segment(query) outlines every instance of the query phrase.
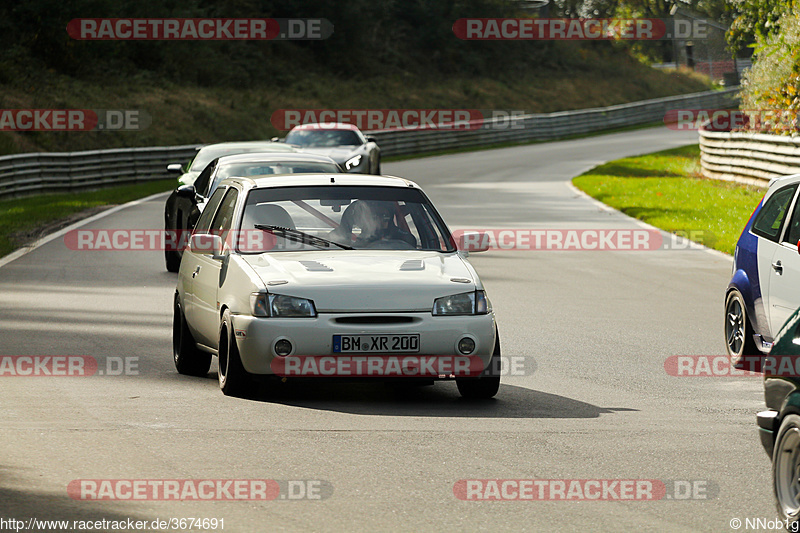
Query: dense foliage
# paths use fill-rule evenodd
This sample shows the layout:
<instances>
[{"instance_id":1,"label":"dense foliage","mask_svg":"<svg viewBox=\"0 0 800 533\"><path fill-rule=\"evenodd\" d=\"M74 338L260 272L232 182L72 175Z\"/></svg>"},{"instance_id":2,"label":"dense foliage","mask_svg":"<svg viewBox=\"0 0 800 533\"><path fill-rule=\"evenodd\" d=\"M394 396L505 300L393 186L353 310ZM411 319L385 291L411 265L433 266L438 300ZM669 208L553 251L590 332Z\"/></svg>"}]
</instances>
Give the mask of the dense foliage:
<instances>
[{"instance_id":1,"label":"dense foliage","mask_svg":"<svg viewBox=\"0 0 800 533\"><path fill-rule=\"evenodd\" d=\"M758 110L758 120L750 122L748 129L779 134L795 134L800 131L797 115L800 110L800 9L786 4L784 13L771 24L756 23L748 18L747 24L751 24L756 35L755 60L753 66L745 75L741 107L745 110Z\"/></svg>"},{"instance_id":2,"label":"dense foliage","mask_svg":"<svg viewBox=\"0 0 800 533\"><path fill-rule=\"evenodd\" d=\"M334 0L329 1L291 0L203 0L154 2L145 0L27 0L0 3L0 81L7 83L31 75L33 64L56 72L99 81L108 76L119 77L137 75L207 86L248 87L265 82L279 82L311 69L321 73L333 73L350 78L367 77L393 72L463 74L480 73L485 74L522 68L528 70L569 68L581 62L579 48L590 44L540 42L486 42L464 41L454 38L452 23L460 17L498 17L519 15L517 4L496 0ZM73 18L100 18L104 17L326 18L334 25L334 34L324 41L208 41L204 42L112 41L82 41L71 39L64 28Z\"/></svg>"},{"instance_id":3,"label":"dense foliage","mask_svg":"<svg viewBox=\"0 0 800 533\"><path fill-rule=\"evenodd\" d=\"M757 39L763 41L780 31L779 19L790 10L794 0L730 0L729 10L735 15L727 36L729 42L733 48L737 50L752 44Z\"/></svg>"}]
</instances>

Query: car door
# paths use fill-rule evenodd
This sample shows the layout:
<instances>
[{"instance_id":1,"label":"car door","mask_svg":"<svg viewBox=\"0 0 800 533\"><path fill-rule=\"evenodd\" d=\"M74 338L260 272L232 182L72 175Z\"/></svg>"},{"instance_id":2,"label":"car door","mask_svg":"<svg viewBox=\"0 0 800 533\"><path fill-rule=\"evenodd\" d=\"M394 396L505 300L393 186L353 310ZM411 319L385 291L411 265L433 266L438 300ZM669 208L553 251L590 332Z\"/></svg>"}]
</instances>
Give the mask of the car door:
<instances>
[{"instance_id":1,"label":"car door","mask_svg":"<svg viewBox=\"0 0 800 533\"><path fill-rule=\"evenodd\" d=\"M773 267L773 262L776 256L784 248L780 241L788 211L793 202L794 197L797 190L797 184L792 184L779 189L767 199L753 222L752 232L759 237L757 254L758 258L758 275L762 294L764 310L767 316L770 332L770 337L774 338L781 324L776 329L775 324L781 313L772 313L773 297L781 284L783 278L780 266Z\"/></svg>"},{"instance_id":2,"label":"car door","mask_svg":"<svg viewBox=\"0 0 800 533\"><path fill-rule=\"evenodd\" d=\"M214 159L208 164L198 176L193 185L195 188L195 196L187 200L184 209L184 218L182 221L185 229L191 230L195 225L205 206L207 199L211 196L210 185L214 178L217 168L218 159Z\"/></svg>"},{"instance_id":3,"label":"car door","mask_svg":"<svg viewBox=\"0 0 800 533\"><path fill-rule=\"evenodd\" d=\"M800 241L800 203L796 193L792 214L784 230L780 245L775 249L770 266L769 307L770 324L772 333L774 337L792 314L800 305L800 254L797 249Z\"/></svg>"},{"instance_id":4,"label":"car door","mask_svg":"<svg viewBox=\"0 0 800 533\"><path fill-rule=\"evenodd\" d=\"M218 296L223 259L214 258L212 254L196 254L197 260L197 265L193 275L194 315L193 319L198 329L198 337L197 341L212 348L217 348L220 318ZM221 236L226 242L231 242L230 232L237 206L238 190L234 187L229 187L225 192L224 196L211 222L210 233Z\"/></svg>"},{"instance_id":5,"label":"car door","mask_svg":"<svg viewBox=\"0 0 800 533\"><path fill-rule=\"evenodd\" d=\"M183 289L183 300L184 312L187 323L195 339L199 341L200 335L198 319L195 310L195 298L194 293L196 276L202 270L201 266L206 264L202 255L188 249L184 251L179 274ZM194 233L206 234L210 232L212 222L225 193L225 189L220 189L210 199L206 209L198 221Z\"/></svg>"}]
</instances>

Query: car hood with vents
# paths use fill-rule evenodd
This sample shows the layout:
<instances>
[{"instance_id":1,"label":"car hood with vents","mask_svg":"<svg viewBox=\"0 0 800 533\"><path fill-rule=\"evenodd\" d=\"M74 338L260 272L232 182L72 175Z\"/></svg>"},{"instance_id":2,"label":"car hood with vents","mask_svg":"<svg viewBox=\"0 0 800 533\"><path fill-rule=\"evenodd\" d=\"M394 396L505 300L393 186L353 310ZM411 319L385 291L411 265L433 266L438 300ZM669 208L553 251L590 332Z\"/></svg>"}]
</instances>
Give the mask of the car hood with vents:
<instances>
[{"instance_id":1,"label":"car hood with vents","mask_svg":"<svg viewBox=\"0 0 800 533\"><path fill-rule=\"evenodd\" d=\"M435 298L482 289L473 268L455 252L342 250L313 252L286 252L243 256L244 260L252 267L265 284L270 293L289 295L313 300L318 312L419 312L431 310Z\"/></svg>"}]
</instances>

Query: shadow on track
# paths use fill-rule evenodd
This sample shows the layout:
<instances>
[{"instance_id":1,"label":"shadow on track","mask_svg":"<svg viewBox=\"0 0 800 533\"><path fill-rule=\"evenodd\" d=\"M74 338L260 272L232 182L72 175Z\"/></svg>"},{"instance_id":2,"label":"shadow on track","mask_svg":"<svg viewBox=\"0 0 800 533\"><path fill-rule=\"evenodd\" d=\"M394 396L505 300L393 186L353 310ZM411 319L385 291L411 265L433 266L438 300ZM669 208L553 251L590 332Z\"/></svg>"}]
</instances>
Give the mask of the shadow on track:
<instances>
[{"instance_id":1,"label":"shadow on track","mask_svg":"<svg viewBox=\"0 0 800 533\"><path fill-rule=\"evenodd\" d=\"M622 411L638 411L631 408L602 407L561 396L503 383L496 397L490 400L468 400L460 397L454 382L438 382L432 386L416 387L400 387L388 386L381 382L345 382L305 380L285 383L275 382L262 385L251 397L237 400L280 404L301 408L361 415L435 417L501 418L597 418L602 414L611 414ZM208 378L216 378L216 373L212 372Z\"/></svg>"},{"instance_id":2,"label":"shadow on track","mask_svg":"<svg viewBox=\"0 0 800 533\"><path fill-rule=\"evenodd\" d=\"M73 521L89 521L93 522L102 520L123 522L129 519L151 522L156 516L143 515L138 511L123 511L119 508L128 502L90 501L76 500L68 497L66 481L62 493L43 492L27 488L20 488L26 484L23 474L40 477L41 473L29 468L30 472L18 472L21 469L0 465L0 518L22 520L27 522L31 517L39 520L70 521L69 526L64 528L40 526L42 531L55 531L59 529L66 531L75 531L79 528L73 528ZM35 526L30 531L38 530ZM26 527L21 529L28 531Z\"/></svg>"}]
</instances>

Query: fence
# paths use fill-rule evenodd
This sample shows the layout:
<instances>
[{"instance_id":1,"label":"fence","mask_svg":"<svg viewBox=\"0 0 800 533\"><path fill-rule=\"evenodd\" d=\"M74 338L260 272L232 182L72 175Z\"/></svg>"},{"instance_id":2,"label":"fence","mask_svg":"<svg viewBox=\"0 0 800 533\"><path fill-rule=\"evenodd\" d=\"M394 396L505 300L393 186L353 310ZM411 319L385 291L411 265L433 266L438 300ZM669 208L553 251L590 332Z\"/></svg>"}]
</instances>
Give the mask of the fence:
<instances>
[{"instance_id":1,"label":"fence","mask_svg":"<svg viewBox=\"0 0 800 533\"><path fill-rule=\"evenodd\" d=\"M151 147L74 152L68 153L32 153L0 157L0 197L18 196L42 193L71 191L174 177L166 172L166 165L175 162L184 162L190 160L196 152L197 145L171 147Z\"/></svg>"},{"instance_id":2,"label":"fence","mask_svg":"<svg viewBox=\"0 0 800 533\"><path fill-rule=\"evenodd\" d=\"M524 115L511 120L502 117L488 120L475 130L458 131L441 129L419 130L392 130L367 132L376 138L383 156L404 155L463 148L549 140L621 127L638 125L662 121L667 111L677 109L713 109L730 107L734 102L737 89L723 90L662 98L598 108L543 114ZM0 157L0 198L50 192L71 191L150 180L167 179L174 176L166 172L166 165L173 162L187 162L193 157L198 145L187 145L172 147L153 147L62 153L37 153L13 155Z\"/></svg>"},{"instance_id":3,"label":"fence","mask_svg":"<svg viewBox=\"0 0 800 533\"><path fill-rule=\"evenodd\" d=\"M700 129L701 166L703 174L708 178L739 182L765 187L772 178L790 174L800 173L800 138L796 137L766 134L735 132L717 132Z\"/></svg>"}]
</instances>

